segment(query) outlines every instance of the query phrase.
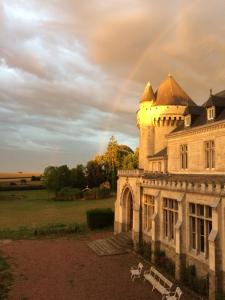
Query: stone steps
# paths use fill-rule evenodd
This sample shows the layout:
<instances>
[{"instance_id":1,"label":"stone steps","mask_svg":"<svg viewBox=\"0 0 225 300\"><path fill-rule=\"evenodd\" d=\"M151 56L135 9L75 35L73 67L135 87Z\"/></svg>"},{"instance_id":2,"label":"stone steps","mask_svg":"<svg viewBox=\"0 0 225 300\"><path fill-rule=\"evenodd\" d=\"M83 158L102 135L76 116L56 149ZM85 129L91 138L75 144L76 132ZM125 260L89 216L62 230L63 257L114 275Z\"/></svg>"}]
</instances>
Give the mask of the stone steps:
<instances>
[{"instance_id":1,"label":"stone steps","mask_svg":"<svg viewBox=\"0 0 225 300\"><path fill-rule=\"evenodd\" d=\"M99 239L88 243L88 245L96 254L100 256L109 255L115 255L127 253L131 251L133 246L133 245L130 234L126 233L119 233L121 234L114 235L108 238L104 239Z\"/></svg>"}]
</instances>

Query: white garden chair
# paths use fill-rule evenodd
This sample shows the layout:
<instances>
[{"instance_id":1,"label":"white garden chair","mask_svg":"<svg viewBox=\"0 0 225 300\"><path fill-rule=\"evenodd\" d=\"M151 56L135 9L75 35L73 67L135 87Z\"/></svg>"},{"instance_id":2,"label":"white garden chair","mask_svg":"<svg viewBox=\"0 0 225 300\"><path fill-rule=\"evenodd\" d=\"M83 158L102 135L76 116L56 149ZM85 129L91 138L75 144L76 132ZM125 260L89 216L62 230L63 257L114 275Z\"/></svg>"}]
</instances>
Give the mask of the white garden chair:
<instances>
[{"instance_id":1,"label":"white garden chair","mask_svg":"<svg viewBox=\"0 0 225 300\"><path fill-rule=\"evenodd\" d=\"M175 291L176 292L173 292L168 295L166 295L166 299L169 300L179 300L181 296L183 293L179 287L177 287Z\"/></svg>"},{"instance_id":2,"label":"white garden chair","mask_svg":"<svg viewBox=\"0 0 225 300\"><path fill-rule=\"evenodd\" d=\"M130 271L131 273L131 278L134 282L135 278L139 278L141 277L144 266L143 265L140 261L137 267L134 267L136 266L131 267Z\"/></svg>"}]
</instances>

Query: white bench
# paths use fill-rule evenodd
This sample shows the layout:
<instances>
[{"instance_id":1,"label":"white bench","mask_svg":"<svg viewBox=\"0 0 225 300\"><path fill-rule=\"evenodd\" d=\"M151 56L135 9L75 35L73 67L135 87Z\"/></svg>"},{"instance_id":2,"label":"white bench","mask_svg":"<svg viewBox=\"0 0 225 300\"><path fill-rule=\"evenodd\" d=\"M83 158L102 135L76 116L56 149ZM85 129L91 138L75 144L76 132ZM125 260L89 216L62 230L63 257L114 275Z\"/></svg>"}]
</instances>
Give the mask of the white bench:
<instances>
[{"instance_id":1,"label":"white bench","mask_svg":"<svg viewBox=\"0 0 225 300\"><path fill-rule=\"evenodd\" d=\"M158 292L162 294L162 299L166 298L165 297L170 295L170 291L173 285L173 283L171 282L166 278L159 272L153 267L151 267L149 271L145 271L144 276L144 280L145 280L149 281L152 285L153 286L152 291L155 289L159 291Z\"/></svg>"}]
</instances>

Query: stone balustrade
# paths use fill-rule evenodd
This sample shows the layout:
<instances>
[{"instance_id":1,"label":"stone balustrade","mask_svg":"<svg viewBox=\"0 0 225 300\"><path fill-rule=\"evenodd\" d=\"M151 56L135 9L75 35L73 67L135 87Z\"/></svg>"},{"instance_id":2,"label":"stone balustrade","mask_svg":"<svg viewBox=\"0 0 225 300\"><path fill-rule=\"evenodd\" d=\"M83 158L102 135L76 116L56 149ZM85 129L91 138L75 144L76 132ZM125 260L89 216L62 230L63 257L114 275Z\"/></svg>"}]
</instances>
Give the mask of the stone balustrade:
<instances>
[{"instance_id":1,"label":"stone balustrade","mask_svg":"<svg viewBox=\"0 0 225 300\"><path fill-rule=\"evenodd\" d=\"M139 177L143 175L144 171L143 169L135 169L125 170L122 169L118 170L118 176L123 177Z\"/></svg>"},{"instance_id":2,"label":"stone balustrade","mask_svg":"<svg viewBox=\"0 0 225 300\"><path fill-rule=\"evenodd\" d=\"M186 191L204 193L225 194L225 183L218 183L210 182L212 183L200 182L194 182L180 181L160 179L148 179L142 178L140 184L145 187L162 188L173 190L182 191Z\"/></svg>"}]
</instances>

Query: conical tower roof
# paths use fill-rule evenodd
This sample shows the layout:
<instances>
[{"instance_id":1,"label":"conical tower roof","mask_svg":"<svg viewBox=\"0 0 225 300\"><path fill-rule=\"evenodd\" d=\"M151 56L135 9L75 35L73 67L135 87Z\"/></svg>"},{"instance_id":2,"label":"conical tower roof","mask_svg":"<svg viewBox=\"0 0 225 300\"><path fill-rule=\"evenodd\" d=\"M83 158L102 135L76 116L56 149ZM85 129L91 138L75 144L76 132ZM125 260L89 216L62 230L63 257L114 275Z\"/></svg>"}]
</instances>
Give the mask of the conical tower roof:
<instances>
[{"instance_id":1,"label":"conical tower roof","mask_svg":"<svg viewBox=\"0 0 225 300\"><path fill-rule=\"evenodd\" d=\"M149 101L155 101L155 96L150 82L148 82L145 87L144 92L141 98L140 102Z\"/></svg>"},{"instance_id":2,"label":"conical tower roof","mask_svg":"<svg viewBox=\"0 0 225 300\"><path fill-rule=\"evenodd\" d=\"M180 86L170 74L169 74L167 78L159 87L157 91L157 96L156 100L155 105L173 105L190 106L194 106L196 105L183 89Z\"/></svg>"}]
</instances>

